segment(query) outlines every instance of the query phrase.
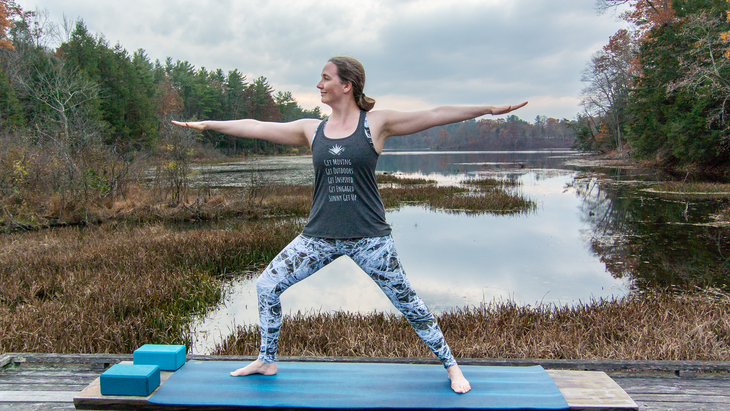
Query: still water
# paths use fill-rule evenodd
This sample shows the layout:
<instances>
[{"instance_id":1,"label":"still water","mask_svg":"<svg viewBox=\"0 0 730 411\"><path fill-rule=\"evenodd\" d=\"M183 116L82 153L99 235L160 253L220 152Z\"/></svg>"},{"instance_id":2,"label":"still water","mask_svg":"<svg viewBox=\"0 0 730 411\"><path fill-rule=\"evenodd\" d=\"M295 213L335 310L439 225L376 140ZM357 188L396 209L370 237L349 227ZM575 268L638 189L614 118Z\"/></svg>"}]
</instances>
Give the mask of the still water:
<instances>
[{"instance_id":1,"label":"still water","mask_svg":"<svg viewBox=\"0 0 730 411\"><path fill-rule=\"evenodd\" d=\"M515 179L520 182L518 192L537 203L536 212L517 215L469 215L432 211L413 205L386 211L386 218L392 226L396 246L410 281L423 300L436 313L498 300L512 300L520 304L546 304L567 305L599 299L625 296L661 276L670 277L682 261L690 261L700 244L667 246L679 233L694 240L707 236L709 254L702 261L715 259L723 265L727 228L711 228L710 215L722 204L722 200L681 201L659 198L641 190L651 185L657 176L640 171L587 169L579 166L581 154L571 151L528 151L522 152L384 152L379 161L378 171L433 179L442 184L456 184L466 178L480 176ZM306 280L292 287L281 296L284 313L312 313L329 311L394 312L392 305L372 281L347 257L337 260ZM197 175L198 181L214 186L243 186L251 182L312 184L311 157L276 157L203 168ZM193 353L206 353L239 325L257 323L255 278L241 276L231 282L221 306L194 322L195 337ZM674 256L676 263L657 255L656 249ZM720 242L716 252L711 251L714 239ZM665 267L667 272L659 275L657 267Z\"/></svg>"}]
</instances>

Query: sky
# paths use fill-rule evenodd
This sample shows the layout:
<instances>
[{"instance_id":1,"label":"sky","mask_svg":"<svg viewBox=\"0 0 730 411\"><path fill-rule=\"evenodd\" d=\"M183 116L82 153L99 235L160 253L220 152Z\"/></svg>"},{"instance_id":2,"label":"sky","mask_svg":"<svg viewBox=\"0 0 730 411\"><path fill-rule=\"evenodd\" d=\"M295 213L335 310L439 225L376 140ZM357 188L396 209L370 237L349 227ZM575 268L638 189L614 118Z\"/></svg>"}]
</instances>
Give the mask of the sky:
<instances>
[{"instance_id":1,"label":"sky","mask_svg":"<svg viewBox=\"0 0 730 411\"><path fill-rule=\"evenodd\" d=\"M198 68L231 70L236 68L251 80L264 75L276 91L290 91L301 106L308 109L318 106L327 114L331 110L320 102L316 86L323 66L330 57L340 55L354 56L364 64L367 77L365 93L376 100L375 109L418 110L436 106L481 104L504 105L530 101L527 106L513 113L532 123L537 116L574 119L580 110L581 74L592 55L603 47L615 32L626 27L614 11L598 15L593 0L315 0L62 0L15 0L23 9L46 11L51 22L59 23L64 19L82 19L91 33L104 36L111 45L119 44L131 53L141 47L152 61L167 59L187 61Z\"/></svg>"}]
</instances>

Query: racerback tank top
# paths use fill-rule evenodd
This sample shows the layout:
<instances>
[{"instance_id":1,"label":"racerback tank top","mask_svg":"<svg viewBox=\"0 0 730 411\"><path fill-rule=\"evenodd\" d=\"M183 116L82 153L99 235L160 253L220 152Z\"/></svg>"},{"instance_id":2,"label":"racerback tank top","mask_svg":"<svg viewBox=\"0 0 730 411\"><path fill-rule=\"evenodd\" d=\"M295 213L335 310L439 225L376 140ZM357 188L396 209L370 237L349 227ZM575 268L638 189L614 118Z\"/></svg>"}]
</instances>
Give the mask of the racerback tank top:
<instances>
[{"instance_id":1,"label":"racerback tank top","mask_svg":"<svg viewBox=\"0 0 730 411\"><path fill-rule=\"evenodd\" d=\"M375 177L375 170L379 156L373 145L366 119L366 111L361 111L357 128L354 133L345 138L331 139L324 135L326 120L321 122L312 141L312 156L315 173L314 193L308 222L302 234L313 237L335 239L348 239L386 236L391 233L391 226L386 222L383 203L379 193Z\"/></svg>"}]
</instances>

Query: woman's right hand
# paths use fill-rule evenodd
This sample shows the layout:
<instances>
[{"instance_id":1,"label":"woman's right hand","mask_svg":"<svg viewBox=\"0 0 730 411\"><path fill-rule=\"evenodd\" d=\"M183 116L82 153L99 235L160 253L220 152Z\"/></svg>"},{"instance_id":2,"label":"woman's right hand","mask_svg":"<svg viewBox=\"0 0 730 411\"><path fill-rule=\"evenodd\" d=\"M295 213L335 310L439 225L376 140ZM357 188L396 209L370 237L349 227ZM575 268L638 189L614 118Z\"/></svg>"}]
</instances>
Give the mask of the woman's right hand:
<instances>
[{"instance_id":1,"label":"woman's right hand","mask_svg":"<svg viewBox=\"0 0 730 411\"><path fill-rule=\"evenodd\" d=\"M172 123L179 126L188 128L192 128L201 131L208 129L204 121L194 122L186 122L174 121L173 119Z\"/></svg>"}]
</instances>

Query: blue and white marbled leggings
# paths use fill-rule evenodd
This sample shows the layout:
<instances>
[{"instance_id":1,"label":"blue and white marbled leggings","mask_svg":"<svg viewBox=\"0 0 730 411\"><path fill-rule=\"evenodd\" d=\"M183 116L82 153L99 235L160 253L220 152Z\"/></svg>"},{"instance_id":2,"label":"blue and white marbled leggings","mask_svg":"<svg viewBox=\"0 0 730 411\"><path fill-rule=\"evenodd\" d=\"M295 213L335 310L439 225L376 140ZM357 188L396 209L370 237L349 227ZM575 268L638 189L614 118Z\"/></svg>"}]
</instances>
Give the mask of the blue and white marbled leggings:
<instances>
[{"instance_id":1,"label":"blue and white marbled leggings","mask_svg":"<svg viewBox=\"0 0 730 411\"><path fill-rule=\"evenodd\" d=\"M418 335L446 367L457 364L433 315L412 288L403 270L391 236L346 240L323 239L299 235L276 256L257 280L258 307L260 316L261 346L259 360L266 363L275 362L278 340L282 319L282 309L279 297L286 289L311 275L340 256L347 255L373 279L394 305L408 320Z\"/></svg>"}]
</instances>

